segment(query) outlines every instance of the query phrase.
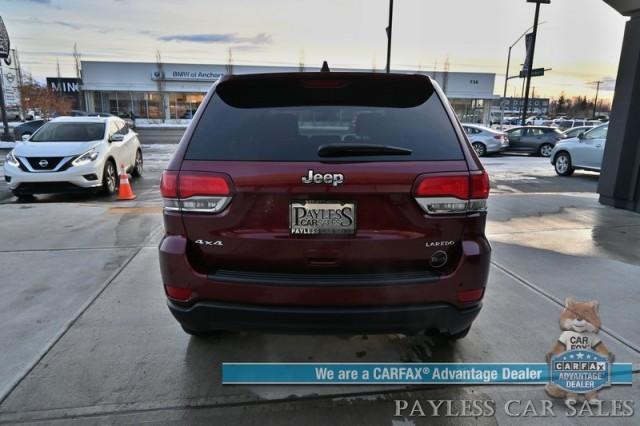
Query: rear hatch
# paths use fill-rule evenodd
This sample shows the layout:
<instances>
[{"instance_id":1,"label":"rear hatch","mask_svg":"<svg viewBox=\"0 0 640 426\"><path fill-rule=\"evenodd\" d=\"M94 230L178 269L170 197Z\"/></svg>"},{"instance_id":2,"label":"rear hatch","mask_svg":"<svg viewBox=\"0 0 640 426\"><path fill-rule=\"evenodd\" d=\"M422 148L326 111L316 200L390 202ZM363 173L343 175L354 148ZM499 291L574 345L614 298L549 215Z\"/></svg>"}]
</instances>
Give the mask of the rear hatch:
<instances>
[{"instance_id":1,"label":"rear hatch","mask_svg":"<svg viewBox=\"0 0 640 426\"><path fill-rule=\"evenodd\" d=\"M352 277L368 274L370 280L394 276L423 279L425 275L451 272L460 256L462 235L472 198L487 198L473 193L486 184L483 172L470 172L455 127L431 81L424 76L402 75L310 73L233 77L219 83L194 128L179 171L165 172L163 190L169 210L180 210L189 245L189 262L200 272L228 279L287 279L290 275ZM444 251L447 261L442 265L432 263L433 254Z\"/></svg>"}]
</instances>

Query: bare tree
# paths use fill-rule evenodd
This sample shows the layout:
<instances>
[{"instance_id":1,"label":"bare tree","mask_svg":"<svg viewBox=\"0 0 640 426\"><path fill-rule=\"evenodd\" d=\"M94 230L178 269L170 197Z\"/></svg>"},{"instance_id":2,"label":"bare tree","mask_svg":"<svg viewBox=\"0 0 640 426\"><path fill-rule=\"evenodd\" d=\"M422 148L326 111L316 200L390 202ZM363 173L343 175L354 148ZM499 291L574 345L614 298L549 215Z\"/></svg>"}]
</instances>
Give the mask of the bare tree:
<instances>
[{"instance_id":1,"label":"bare tree","mask_svg":"<svg viewBox=\"0 0 640 426\"><path fill-rule=\"evenodd\" d=\"M35 81L30 75L26 75L23 79L23 83L19 87L20 94L23 108L28 109L40 110L45 119L55 114L66 115L71 111L71 102L61 94L56 92L50 87L41 85Z\"/></svg>"},{"instance_id":2,"label":"bare tree","mask_svg":"<svg viewBox=\"0 0 640 426\"><path fill-rule=\"evenodd\" d=\"M164 79L165 81L164 72L164 64L162 60L161 53L158 48L155 53L157 69L157 77L156 81L157 83L160 100L161 111L162 121L165 122L166 118L165 113L166 109ZM149 115L149 111L147 111L147 115Z\"/></svg>"},{"instance_id":3,"label":"bare tree","mask_svg":"<svg viewBox=\"0 0 640 426\"><path fill-rule=\"evenodd\" d=\"M304 72L305 70L305 54L304 49L301 49L299 53L299 61L298 68L299 72Z\"/></svg>"},{"instance_id":4,"label":"bare tree","mask_svg":"<svg viewBox=\"0 0 640 426\"><path fill-rule=\"evenodd\" d=\"M83 105L82 98L82 92L80 89L82 77L81 76L81 56L77 48L77 43L74 43L73 50L73 55L76 75L79 85L79 89L77 95L77 107L81 110L85 109Z\"/></svg>"}]
</instances>

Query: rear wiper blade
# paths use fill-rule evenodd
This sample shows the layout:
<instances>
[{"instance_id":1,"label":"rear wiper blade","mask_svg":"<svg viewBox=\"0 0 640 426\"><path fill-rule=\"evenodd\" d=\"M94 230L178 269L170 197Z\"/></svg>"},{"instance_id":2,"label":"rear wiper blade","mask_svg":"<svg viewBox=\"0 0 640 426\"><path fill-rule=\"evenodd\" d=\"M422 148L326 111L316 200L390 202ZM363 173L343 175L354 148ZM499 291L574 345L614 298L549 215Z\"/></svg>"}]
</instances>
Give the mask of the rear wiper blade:
<instances>
[{"instance_id":1,"label":"rear wiper blade","mask_svg":"<svg viewBox=\"0 0 640 426\"><path fill-rule=\"evenodd\" d=\"M336 143L332 144L321 145L318 149L317 154L321 157L338 157L361 156L392 155L411 155L413 150L395 146L372 144L350 143Z\"/></svg>"}]
</instances>

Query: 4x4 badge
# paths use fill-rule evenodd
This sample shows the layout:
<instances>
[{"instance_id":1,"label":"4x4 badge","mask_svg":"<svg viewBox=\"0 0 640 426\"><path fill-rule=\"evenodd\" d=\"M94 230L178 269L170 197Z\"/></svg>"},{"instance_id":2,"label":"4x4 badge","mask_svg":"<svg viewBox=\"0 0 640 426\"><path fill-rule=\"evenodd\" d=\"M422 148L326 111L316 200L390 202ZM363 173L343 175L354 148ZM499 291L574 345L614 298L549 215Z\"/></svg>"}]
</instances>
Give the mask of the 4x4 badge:
<instances>
[{"instance_id":1,"label":"4x4 badge","mask_svg":"<svg viewBox=\"0 0 640 426\"><path fill-rule=\"evenodd\" d=\"M301 178L303 184L331 184L335 187L343 183L344 181L344 175L340 173L314 173L313 169L308 169L308 175Z\"/></svg>"},{"instance_id":2,"label":"4x4 badge","mask_svg":"<svg viewBox=\"0 0 640 426\"><path fill-rule=\"evenodd\" d=\"M223 246L223 242L221 240L211 241L198 239L193 242L200 245L211 246Z\"/></svg>"}]
</instances>

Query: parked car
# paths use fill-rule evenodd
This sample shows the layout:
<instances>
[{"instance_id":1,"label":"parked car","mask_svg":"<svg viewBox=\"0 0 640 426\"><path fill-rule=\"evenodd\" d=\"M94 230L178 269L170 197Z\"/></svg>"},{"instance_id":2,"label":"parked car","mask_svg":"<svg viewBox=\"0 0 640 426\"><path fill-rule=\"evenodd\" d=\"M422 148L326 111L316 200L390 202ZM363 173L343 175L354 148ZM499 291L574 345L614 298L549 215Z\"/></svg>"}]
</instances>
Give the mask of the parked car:
<instances>
[{"instance_id":1,"label":"parked car","mask_svg":"<svg viewBox=\"0 0 640 426\"><path fill-rule=\"evenodd\" d=\"M549 157L557 141L562 140L565 136L557 129L552 127L534 126L526 126L510 129L505 132L509 141L509 151L513 151L531 153L540 155L544 157Z\"/></svg>"},{"instance_id":2,"label":"parked car","mask_svg":"<svg viewBox=\"0 0 640 426\"><path fill-rule=\"evenodd\" d=\"M576 119L560 119L558 120L554 120L554 125L563 131L569 129L576 127L591 126L595 126L603 123L598 120Z\"/></svg>"},{"instance_id":3,"label":"parked car","mask_svg":"<svg viewBox=\"0 0 640 426\"><path fill-rule=\"evenodd\" d=\"M481 157L485 155L500 152L506 149L509 145L508 140L504 133L478 125L472 124L463 124L463 128L471 144L477 155Z\"/></svg>"},{"instance_id":4,"label":"parked car","mask_svg":"<svg viewBox=\"0 0 640 426\"><path fill-rule=\"evenodd\" d=\"M13 128L14 138L17 141L22 141L27 139L38 129L47 121L39 119L41 120L37 120L27 121Z\"/></svg>"},{"instance_id":5,"label":"parked car","mask_svg":"<svg viewBox=\"0 0 640 426\"><path fill-rule=\"evenodd\" d=\"M456 339L465 335L479 311L487 279L491 249L485 236L486 202L489 192L489 178L469 144L446 97L435 81L424 75L364 73L307 72L225 76L213 85L161 178L165 233L159 247L161 271L169 309L188 334L201 335L220 330L239 330L368 333L438 331Z\"/></svg>"},{"instance_id":6,"label":"parked car","mask_svg":"<svg viewBox=\"0 0 640 426\"><path fill-rule=\"evenodd\" d=\"M548 125L543 123L547 123L551 120L546 116L530 116L532 117L528 117L526 121L526 125L537 125L535 126L546 125L544 126Z\"/></svg>"},{"instance_id":7,"label":"parked car","mask_svg":"<svg viewBox=\"0 0 640 426\"><path fill-rule=\"evenodd\" d=\"M595 126L578 126L580 127L575 127L568 129L563 132L566 138L571 138L578 137L580 134L585 132L593 128Z\"/></svg>"},{"instance_id":8,"label":"parked car","mask_svg":"<svg viewBox=\"0 0 640 426\"><path fill-rule=\"evenodd\" d=\"M123 121L116 117L59 117L48 122L38 129L27 142L20 143L7 155L4 165L5 180L13 194L20 198L30 197L34 194L102 189L105 193L112 194L118 189L118 168L122 165L136 177L142 175L143 161L140 144L136 133L128 129Z\"/></svg>"},{"instance_id":9,"label":"parked car","mask_svg":"<svg viewBox=\"0 0 640 426\"><path fill-rule=\"evenodd\" d=\"M118 115L106 112L92 112L87 114L88 116L95 117L118 117L122 119L128 127L130 129L135 130L135 121L132 114L123 112Z\"/></svg>"},{"instance_id":10,"label":"parked car","mask_svg":"<svg viewBox=\"0 0 640 426\"><path fill-rule=\"evenodd\" d=\"M551 162L557 174L561 176L569 176L573 174L576 169L581 169L600 172L609 124L603 124L581 134L575 138L568 139L557 144L554 149L551 156Z\"/></svg>"}]
</instances>

